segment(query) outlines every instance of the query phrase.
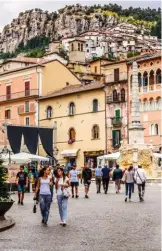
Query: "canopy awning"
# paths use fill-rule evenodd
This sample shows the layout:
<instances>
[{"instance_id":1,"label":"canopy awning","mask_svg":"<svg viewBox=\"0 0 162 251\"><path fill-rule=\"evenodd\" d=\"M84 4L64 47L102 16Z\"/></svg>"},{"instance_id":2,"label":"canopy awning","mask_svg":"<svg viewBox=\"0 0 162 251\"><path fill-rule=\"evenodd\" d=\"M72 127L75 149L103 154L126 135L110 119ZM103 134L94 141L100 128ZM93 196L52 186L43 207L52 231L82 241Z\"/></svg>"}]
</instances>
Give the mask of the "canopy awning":
<instances>
[{"instance_id":1,"label":"canopy awning","mask_svg":"<svg viewBox=\"0 0 162 251\"><path fill-rule=\"evenodd\" d=\"M61 153L62 156L65 157L76 157L77 155L77 151L78 153L79 149L70 149L66 150L63 150Z\"/></svg>"},{"instance_id":2,"label":"canopy awning","mask_svg":"<svg viewBox=\"0 0 162 251\"><path fill-rule=\"evenodd\" d=\"M32 161L49 161L49 158L40 156L27 153L23 152L20 153L11 155L10 154L10 158L11 162L18 163L16 164L21 164L30 163ZM9 161L9 154L5 155L3 155L2 158L4 161Z\"/></svg>"},{"instance_id":3,"label":"canopy awning","mask_svg":"<svg viewBox=\"0 0 162 251\"><path fill-rule=\"evenodd\" d=\"M120 152L116 152L116 153L109 154L97 157L98 160L106 159L109 160L117 160L120 156Z\"/></svg>"}]
</instances>

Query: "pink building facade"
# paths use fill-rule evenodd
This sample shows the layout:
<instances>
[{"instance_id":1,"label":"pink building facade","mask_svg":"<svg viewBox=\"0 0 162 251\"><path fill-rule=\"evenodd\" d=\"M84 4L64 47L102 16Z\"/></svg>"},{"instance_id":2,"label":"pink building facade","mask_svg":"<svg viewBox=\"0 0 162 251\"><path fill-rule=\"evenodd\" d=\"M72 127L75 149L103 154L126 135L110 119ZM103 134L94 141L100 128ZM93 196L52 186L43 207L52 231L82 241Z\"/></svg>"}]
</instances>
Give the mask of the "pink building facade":
<instances>
[{"instance_id":1,"label":"pink building facade","mask_svg":"<svg viewBox=\"0 0 162 251\"><path fill-rule=\"evenodd\" d=\"M154 56L137 60L139 72L138 73L139 90L140 96L140 101L141 121L145 129L144 134L145 143L151 147L153 147L154 151L158 152L162 151L161 149L162 141L162 91L161 68L161 56L156 55L158 56ZM131 92L132 84L132 64L128 62L128 77L129 95L129 99L128 103L129 103L128 109L129 117L129 122L130 124L131 104L131 100L132 96Z\"/></svg>"},{"instance_id":2,"label":"pink building facade","mask_svg":"<svg viewBox=\"0 0 162 251\"><path fill-rule=\"evenodd\" d=\"M105 86L106 98L106 122L107 152L109 153L118 151L121 145L121 141L123 141L127 144L128 136L128 124L127 97L128 94L127 89L128 89L127 82L128 84L127 75L127 67L126 62L120 62L116 63L108 64L107 67L105 74L105 82L106 88Z\"/></svg>"},{"instance_id":3,"label":"pink building facade","mask_svg":"<svg viewBox=\"0 0 162 251\"><path fill-rule=\"evenodd\" d=\"M3 148L3 146L8 145L6 131L6 125L8 124L26 126L24 125L30 126L34 126L38 124L38 104L37 99L39 95L39 91L38 74L37 70L35 66L27 68L17 70L6 73L0 74L0 128L1 126L0 135L0 147Z\"/></svg>"}]
</instances>

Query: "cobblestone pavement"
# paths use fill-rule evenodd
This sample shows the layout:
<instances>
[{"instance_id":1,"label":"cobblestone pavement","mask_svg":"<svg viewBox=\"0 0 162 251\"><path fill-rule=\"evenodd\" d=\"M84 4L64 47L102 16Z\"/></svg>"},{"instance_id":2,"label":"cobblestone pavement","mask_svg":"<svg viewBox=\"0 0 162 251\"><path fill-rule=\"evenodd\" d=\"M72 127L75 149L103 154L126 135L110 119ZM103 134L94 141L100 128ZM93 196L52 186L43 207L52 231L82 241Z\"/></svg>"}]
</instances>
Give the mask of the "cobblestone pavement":
<instances>
[{"instance_id":1,"label":"cobblestone pavement","mask_svg":"<svg viewBox=\"0 0 162 251\"><path fill-rule=\"evenodd\" d=\"M106 196L104 193L96 194L95 184L92 184L90 192L90 200L84 199L83 188L84 187L80 186L80 198L77 200L72 198L69 200L68 215L69 215L68 226L65 228L59 225L58 211L56 201L52 205L48 227L42 226L40 222L41 220L39 208L36 214L32 214L33 203L32 198L33 194L26 194L25 202L25 206L19 206L15 203L14 207L9 211L9 215L13 217L16 221L16 225L11 229L4 232L0 233L0 251L7 251L79 251L160 251L161 224L161 184L148 184L146 188L145 203L139 203L138 200L137 187L132 199L133 202L124 203L124 196L123 192L116 196L113 183L110 186L109 192ZM17 197L13 196L17 200Z\"/></svg>"}]
</instances>

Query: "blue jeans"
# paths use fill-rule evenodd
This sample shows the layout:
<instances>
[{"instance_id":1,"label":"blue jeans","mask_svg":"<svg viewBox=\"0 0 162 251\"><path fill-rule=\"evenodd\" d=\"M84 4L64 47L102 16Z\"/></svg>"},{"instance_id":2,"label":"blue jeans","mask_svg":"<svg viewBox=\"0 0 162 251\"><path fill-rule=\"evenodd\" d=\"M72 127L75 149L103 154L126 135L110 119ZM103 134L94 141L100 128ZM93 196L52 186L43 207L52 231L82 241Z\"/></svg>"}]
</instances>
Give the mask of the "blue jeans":
<instances>
[{"instance_id":1,"label":"blue jeans","mask_svg":"<svg viewBox=\"0 0 162 251\"><path fill-rule=\"evenodd\" d=\"M51 195L39 195L40 207L43 220L46 222L48 221L49 214L51 202Z\"/></svg>"},{"instance_id":2,"label":"blue jeans","mask_svg":"<svg viewBox=\"0 0 162 251\"><path fill-rule=\"evenodd\" d=\"M59 212L61 221L66 221L67 219L67 212L68 198L64 198L63 195L57 195L57 197Z\"/></svg>"},{"instance_id":3,"label":"blue jeans","mask_svg":"<svg viewBox=\"0 0 162 251\"><path fill-rule=\"evenodd\" d=\"M131 199L132 192L133 184L134 183L126 183L125 185L126 191L125 195L128 196L128 192L129 194L129 199Z\"/></svg>"}]
</instances>

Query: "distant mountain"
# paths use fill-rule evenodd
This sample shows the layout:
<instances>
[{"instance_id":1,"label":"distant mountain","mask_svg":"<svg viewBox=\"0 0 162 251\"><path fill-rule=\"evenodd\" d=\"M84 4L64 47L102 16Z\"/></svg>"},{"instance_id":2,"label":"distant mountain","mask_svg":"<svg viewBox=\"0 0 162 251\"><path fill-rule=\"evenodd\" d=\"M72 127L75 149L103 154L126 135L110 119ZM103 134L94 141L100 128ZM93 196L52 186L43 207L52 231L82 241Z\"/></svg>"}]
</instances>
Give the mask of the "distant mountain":
<instances>
[{"instance_id":1,"label":"distant mountain","mask_svg":"<svg viewBox=\"0 0 162 251\"><path fill-rule=\"evenodd\" d=\"M68 6L55 12L50 13L47 11L43 11L40 9L29 10L24 12L25 13L21 12L18 17L11 22L11 24L5 26L0 36L0 56L2 56L2 53L13 53L16 49L21 51L21 49L29 43L31 46L28 46L28 50L32 49L32 44L30 42L33 38L37 37L37 38L41 37L40 41L38 48L47 46L50 40L54 39L57 40L61 39L62 37L75 36L87 31L104 31L114 27L121 23L128 23L136 26L136 32L139 33L142 31L147 34L151 33L160 37L161 35L161 31L160 27L161 21L161 9L156 10L152 10L149 8L144 10L139 8L135 9L131 7L128 9L123 10L122 7L115 4L103 5L105 6L95 5L90 7L77 4L77 5Z\"/></svg>"}]
</instances>

